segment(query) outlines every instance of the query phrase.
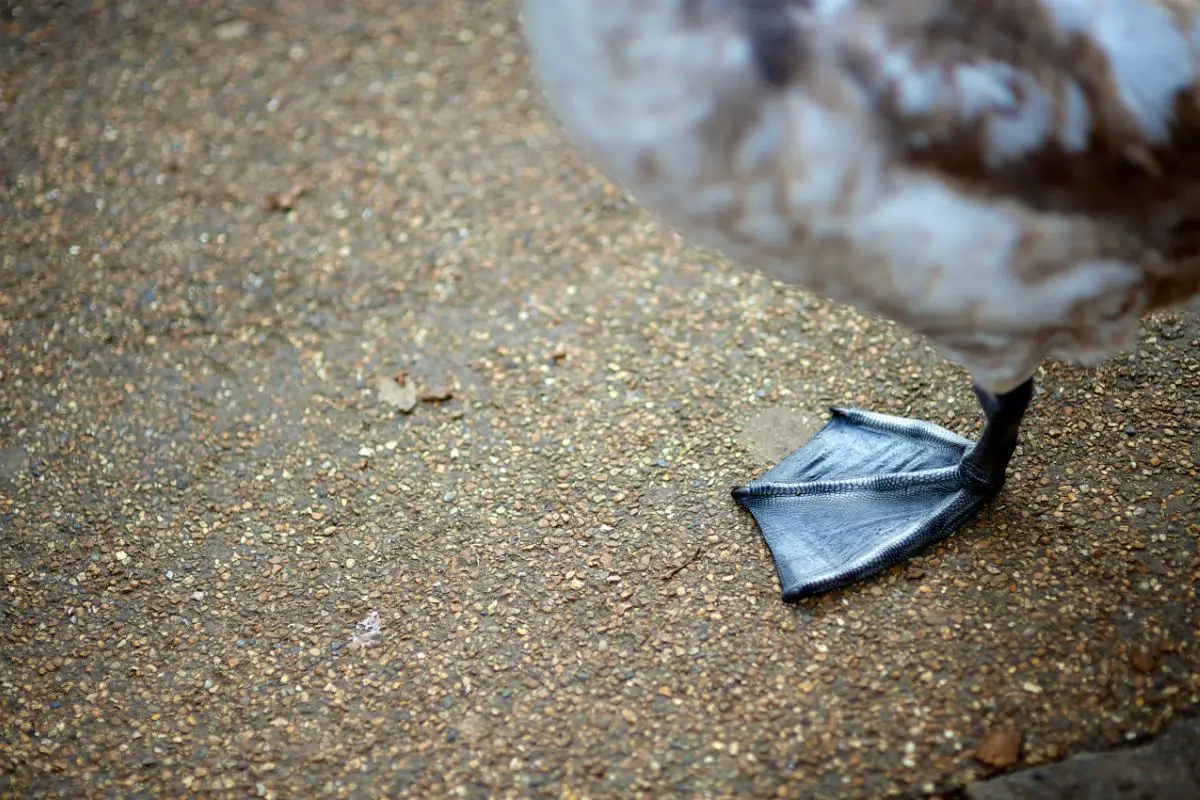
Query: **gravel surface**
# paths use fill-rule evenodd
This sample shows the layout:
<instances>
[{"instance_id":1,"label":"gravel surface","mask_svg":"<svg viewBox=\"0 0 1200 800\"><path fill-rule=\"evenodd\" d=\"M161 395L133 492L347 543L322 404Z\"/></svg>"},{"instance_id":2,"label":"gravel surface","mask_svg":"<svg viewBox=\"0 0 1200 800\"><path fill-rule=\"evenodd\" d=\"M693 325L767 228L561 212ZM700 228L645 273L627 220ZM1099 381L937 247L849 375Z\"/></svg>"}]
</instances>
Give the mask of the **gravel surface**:
<instances>
[{"instance_id":1,"label":"gravel surface","mask_svg":"<svg viewBox=\"0 0 1200 800\"><path fill-rule=\"evenodd\" d=\"M9 2L0 6L0 788L3 796L735 796L862 797L948 791L995 772L973 752L997 728L1020 734L1019 769L1156 733L1199 702L1200 317L1194 309L1147 318L1137 361L1124 355L1095 370L1047 364L1007 490L975 523L943 546L865 584L791 606L782 603L767 549L728 493L803 441L833 402L919 416L970 435L980 423L966 377L913 335L744 272L686 244L605 182L563 139L539 102L511 2L108 0Z\"/></svg>"},{"instance_id":2,"label":"gravel surface","mask_svg":"<svg viewBox=\"0 0 1200 800\"><path fill-rule=\"evenodd\" d=\"M1131 749L1077 755L1057 764L1028 769L1018 773L972 784L966 793L969 800L1177 800L1200 797L1200 720L1190 719L1174 726L1157 739L1143 746Z\"/></svg>"}]
</instances>

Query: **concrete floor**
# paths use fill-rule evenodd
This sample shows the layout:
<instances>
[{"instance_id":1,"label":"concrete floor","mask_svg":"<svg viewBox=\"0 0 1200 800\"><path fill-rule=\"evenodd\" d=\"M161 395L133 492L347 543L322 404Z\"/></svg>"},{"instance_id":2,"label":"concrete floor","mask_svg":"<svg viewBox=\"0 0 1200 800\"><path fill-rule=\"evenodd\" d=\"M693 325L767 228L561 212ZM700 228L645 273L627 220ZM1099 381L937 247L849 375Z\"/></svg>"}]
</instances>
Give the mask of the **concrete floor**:
<instances>
[{"instance_id":1,"label":"concrete floor","mask_svg":"<svg viewBox=\"0 0 1200 800\"><path fill-rule=\"evenodd\" d=\"M966 531L900 569L818 599L783 605L768 550L728 493L804 441L833 402L922 417L970 435L980 422L966 376L911 334L737 269L687 245L605 182L560 136L532 84L513 2L35 0L0 10L0 773L4 796L870 797L951 792L995 773L972 756L989 731L1011 727L1022 739L1016 770L1151 736L1197 707L1199 688L1200 313L1181 311L1147 318L1136 364L1124 355L1095 370L1047 364L1007 490Z\"/></svg>"}]
</instances>

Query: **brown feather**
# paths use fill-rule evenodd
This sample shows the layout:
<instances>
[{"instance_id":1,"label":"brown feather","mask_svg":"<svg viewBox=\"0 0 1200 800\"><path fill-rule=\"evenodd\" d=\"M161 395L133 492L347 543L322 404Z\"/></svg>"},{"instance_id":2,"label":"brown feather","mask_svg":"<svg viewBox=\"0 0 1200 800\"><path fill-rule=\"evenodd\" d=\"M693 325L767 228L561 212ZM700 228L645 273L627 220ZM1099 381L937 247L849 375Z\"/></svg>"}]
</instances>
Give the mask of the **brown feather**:
<instances>
[{"instance_id":1,"label":"brown feather","mask_svg":"<svg viewBox=\"0 0 1200 800\"><path fill-rule=\"evenodd\" d=\"M1035 212L1088 216L1104 223L1109 241L1098 241L1095 255L1136 260L1146 268L1152 307L1176 302L1200 290L1200 81L1176 95L1168 139L1157 143L1149 141L1121 97L1108 59L1100 46L1087 36L1057 29L1042 0L864 0L860 13L878 18L891 34L893 48L911 48L916 65L949 73L961 63L1005 63L1032 76L1053 101L1056 119L1066 115L1066 87L1071 81L1083 91L1093 123L1085 149L1072 152L1051 136L1042 147L999 167L988 166L983 118L964 122L949 108L919 117L902 112L895 90L880 97L879 111L897 129L894 139L903 161L928 170L974 194L1017 199ZM1200 10L1198 0L1159 0L1158 5L1170 12L1181 31L1188 31ZM865 83L882 81L877 64L861 50L849 49L847 58ZM911 144L916 133L928 144Z\"/></svg>"}]
</instances>

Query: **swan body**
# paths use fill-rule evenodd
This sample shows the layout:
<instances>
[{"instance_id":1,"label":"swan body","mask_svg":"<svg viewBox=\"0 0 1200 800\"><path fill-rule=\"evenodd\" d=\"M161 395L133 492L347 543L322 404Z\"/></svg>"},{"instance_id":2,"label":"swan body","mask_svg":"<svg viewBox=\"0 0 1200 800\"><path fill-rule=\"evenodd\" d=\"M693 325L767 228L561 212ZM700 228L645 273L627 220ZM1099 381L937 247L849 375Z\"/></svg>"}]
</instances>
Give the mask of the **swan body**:
<instances>
[{"instance_id":1,"label":"swan body","mask_svg":"<svg viewBox=\"0 0 1200 800\"><path fill-rule=\"evenodd\" d=\"M902 324L924 335L971 372L987 423L975 443L928 423L844 408L807 444L733 496L753 514L772 552L786 600L854 583L951 534L1002 488L1038 365L1049 356L1093 364L1128 345L1144 312L1200 293L1200 0L524 0L524 22L534 65L550 104L572 139L645 205L695 240L781 280Z\"/></svg>"},{"instance_id":2,"label":"swan body","mask_svg":"<svg viewBox=\"0 0 1200 800\"><path fill-rule=\"evenodd\" d=\"M694 239L771 276L901 323L927 336L991 391L1008 391L1028 379L1047 355L1091 364L1127 346L1144 312L1200 291L1200 1L1191 0L525 0L524 16L532 57L546 94L569 134L642 203ZM784 68L764 75L762 28Z\"/></svg>"}]
</instances>

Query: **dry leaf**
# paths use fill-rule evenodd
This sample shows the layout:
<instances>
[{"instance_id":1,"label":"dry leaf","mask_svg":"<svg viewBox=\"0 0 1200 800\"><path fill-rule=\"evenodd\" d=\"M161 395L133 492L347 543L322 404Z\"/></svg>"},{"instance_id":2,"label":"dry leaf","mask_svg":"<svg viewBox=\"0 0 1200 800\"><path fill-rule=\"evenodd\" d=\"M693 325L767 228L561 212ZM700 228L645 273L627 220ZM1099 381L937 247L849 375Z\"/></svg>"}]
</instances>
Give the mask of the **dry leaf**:
<instances>
[{"instance_id":1,"label":"dry leaf","mask_svg":"<svg viewBox=\"0 0 1200 800\"><path fill-rule=\"evenodd\" d=\"M453 397L453 389L445 385L440 385L422 391L419 395L420 400L428 402L440 402L448 400Z\"/></svg>"},{"instance_id":2,"label":"dry leaf","mask_svg":"<svg viewBox=\"0 0 1200 800\"><path fill-rule=\"evenodd\" d=\"M302 183L293 187L290 191L277 194L266 195L263 200L263 207L268 211L280 211L284 212L291 211L297 204L300 198L311 190L312 184Z\"/></svg>"},{"instance_id":3,"label":"dry leaf","mask_svg":"<svg viewBox=\"0 0 1200 800\"><path fill-rule=\"evenodd\" d=\"M398 409L402 413L410 413L415 407L417 403L417 394L415 388L407 378L407 374L402 372L392 377L380 377L376 386L377 392L382 400Z\"/></svg>"},{"instance_id":4,"label":"dry leaf","mask_svg":"<svg viewBox=\"0 0 1200 800\"><path fill-rule=\"evenodd\" d=\"M1158 660L1147 652L1140 650L1132 652L1130 659L1131 666L1136 670L1143 673L1148 673L1153 672L1158 665Z\"/></svg>"},{"instance_id":5,"label":"dry leaf","mask_svg":"<svg viewBox=\"0 0 1200 800\"><path fill-rule=\"evenodd\" d=\"M1014 765L1019 759L1022 742L1022 735L1018 730L1006 729L993 729L986 734L974 754L975 759L986 765L1000 769L1005 769Z\"/></svg>"}]
</instances>

